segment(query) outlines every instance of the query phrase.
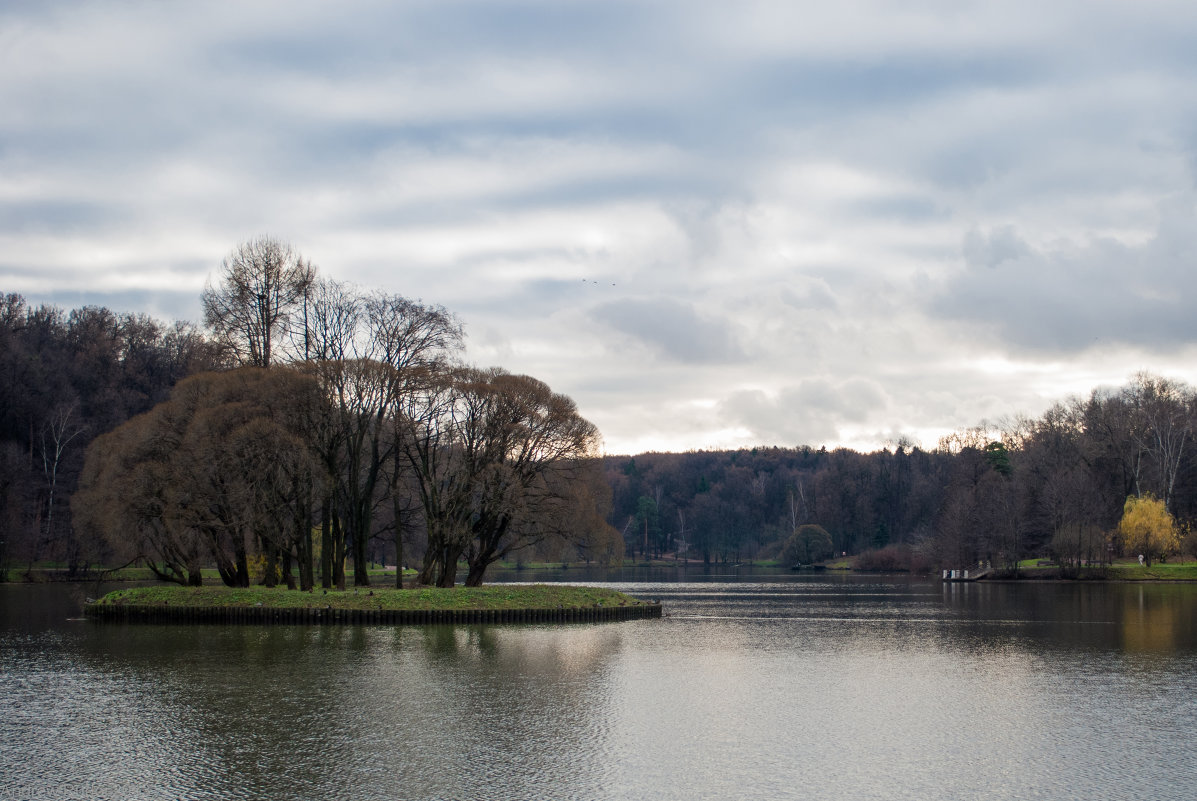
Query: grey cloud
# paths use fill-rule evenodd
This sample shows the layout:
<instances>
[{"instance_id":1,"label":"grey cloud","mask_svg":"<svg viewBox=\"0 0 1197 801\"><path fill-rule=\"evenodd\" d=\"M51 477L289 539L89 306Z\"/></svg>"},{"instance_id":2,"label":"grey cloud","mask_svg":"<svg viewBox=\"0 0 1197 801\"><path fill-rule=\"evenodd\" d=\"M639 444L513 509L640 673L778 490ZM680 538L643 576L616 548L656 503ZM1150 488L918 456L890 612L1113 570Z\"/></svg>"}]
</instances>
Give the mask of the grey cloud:
<instances>
[{"instance_id":1,"label":"grey cloud","mask_svg":"<svg viewBox=\"0 0 1197 801\"><path fill-rule=\"evenodd\" d=\"M1010 225L985 233L972 230L963 242L964 269L944 282L928 304L928 312L968 328L988 330L1012 347L1029 352L1068 354L1113 344L1171 350L1197 341L1197 321L1185 299L1197 296L1197 218L1191 200L1165 210L1155 236L1143 245L1129 245L1105 237L1082 243L1066 242L1052 248L1031 245Z\"/></svg>"},{"instance_id":2,"label":"grey cloud","mask_svg":"<svg viewBox=\"0 0 1197 801\"><path fill-rule=\"evenodd\" d=\"M198 292L164 290L89 291L62 289L47 292L39 291L27 293L18 292L32 305L48 304L68 310L85 306L103 306L117 313L145 313L163 322L187 321L197 324L202 323L202 314Z\"/></svg>"},{"instance_id":3,"label":"grey cloud","mask_svg":"<svg viewBox=\"0 0 1197 801\"><path fill-rule=\"evenodd\" d=\"M1190 203L1166 208L1152 236L1159 199L1192 191L1196 16L1182 4L986 3L923 4L914 10L875 0L847 8L766 1L746 10L716 3L561 2L262 2L226 8L117 2L9 4L0 11L0 38L17 69L0 73L1 281L67 307L89 302L188 318L198 313L198 286L234 243L265 230L289 238L337 278L419 294L461 313L490 353L554 384L584 347L587 396L631 438L666 430L671 448L728 438L728 420L766 442L833 441L839 432L906 430L1035 401L1026 363L1108 342L1140 347L1148 367L1190 369L1168 354L1197 340L1186 300L1197 296L1197 218ZM620 285L584 291L576 276L609 273ZM732 386L785 387L775 394L740 392L710 406ZM1011 372L989 377L977 358L1009 361ZM578 246L594 223L603 244ZM688 417L669 404L692 402Z\"/></svg>"},{"instance_id":4,"label":"grey cloud","mask_svg":"<svg viewBox=\"0 0 1197 801\"><path fill-rule=\"evenodd\" d=\"M941 204L930 198L916 195L901 195L868 200L853 204L855 210L859 215L870 218L889 219L910 223L918 223L948 218L948 211Z\"/></svg>"},{"instance_id":5,"label":"grey cloud","mask_svg":"<svg viewBox=\"0 0 1197 801\"><path fill-rule=\"evenodd\" d=\"M716 218L720 207L709 200L690 200L688 201L675 201L662 204L663 211L672 219L685 234L689 243L693 262L700 263L713 256L718 252L720 244L719 229Z\"/></svg>"},{"instance_id":6,"label":"grey cloud","mask_svg":"<svg viewBox=\"0 0 1197 801\"><path fill-rule=\"evenodd\" d=\"M690 364L719 364L745 359L745 354L731 325L726 321L701 314L689 304L670 299L632 299L604 304L592 310L590 314L592 319L644 345L667 359Z\"/></svg>"},{"instance_id":7,"label":"grey cloud","mask_svg":"<svg viewBox=\"0 0 1197 801\"><path fill-rule=\"evenodd\" d=\"M116 224L128 222L131 216L131 210L112 202L105 203L67 198L50 200L34 200L10 201L0 200L0 231L24 230L85 231L108 228Z\"/></svg>"},{"instance_id":8,"label":"grey cloud","mask_svg":"<svg viewBox=\"0 0 1197 801\"><path fill-rule=\"evenodd\" d=\"M804 311L835 311L838 306L838 301L825 280L818 279L800 282L799 289L790 284L782 288L779 295L782 301L795 310Z\"/></svg>"},{"instance_id":9,"label":"grey cloud","mask_svg":"<svg viewBox=\"0 0 1197 801\"><path fill-rule=\"evenodd\" d=\"M536 319L546 319L576 306L579 299L592 291L602 292L607 289L606 285L587 284L579 286L580 281L560 279L540 278L516 282L508 286L500 286L491 291L472 298L464 298L454 306L454 311L468 318L475 314L484 315L496 305L521 310L521 318L525 320Z\"/></svg>"},{"instance_id":10,"label":"grey cloud","mask_svg":"<svg viewBox=\"0 0 1197 801\"><path fill-rule=\"evenodd\" d=\"M965 236L963 244L963 253L966 263L971 267L986 267L992 269L1004 262L1025 258L1031 255L1031 249L1017 234L1013 226L1006 225L998 228L986 234L976 229L970 230Z\"/></svg>"},{"instance_id":11,"label":"grey cloud","mask_svg":"<svg viewBox=\"0 0 1197 801\"><path fill-rule=\"evenodd\" d=\"M718 408L720 417L734 425L747 429L757 442L793 445L835 443L840 437L840 426L846 423L860 423L887 406L886 396L876 383L868 379L854 378L838 382L823 378L812 378L786 388L774 396L759 390L749 390L732 393L721 401Z\"/></svg>"},{"instance_id":12,"label":"grey cloud","mask_svg":"<svg viewBox=\"0 0 1197 801\"><path fill-rule=\"evenodd\" d=\"M838 429L829 418L799 407L787 408L761 390L748 390L734 393L723 400L719 406L720 417L732 424L747 429L752 437L768 443L794 446L835 440L838 435Z\"/></svg>"}]
</instances>

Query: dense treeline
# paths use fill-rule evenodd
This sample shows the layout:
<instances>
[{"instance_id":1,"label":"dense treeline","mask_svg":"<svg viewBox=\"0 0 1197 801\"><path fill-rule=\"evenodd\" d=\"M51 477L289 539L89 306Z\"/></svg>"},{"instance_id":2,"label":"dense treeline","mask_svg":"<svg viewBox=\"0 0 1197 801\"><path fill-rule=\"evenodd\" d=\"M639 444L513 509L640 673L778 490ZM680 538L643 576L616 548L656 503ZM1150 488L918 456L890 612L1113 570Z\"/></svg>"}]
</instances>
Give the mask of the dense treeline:
<instances>
[{"instance_id":1,"label":"dense treeline","mask_svg":"<svg viewBox=\"0 0 1197 801\"><path fill-rule=\"evenodd\" d=\"M1061 402L1036 419L1022 419L953 433L929 451L907 443L868 454L847 450L761 448L735 451L605 457L605 471L614 492L612 524L623 532L629 553L720 561L779 557L792 532L806 523L820 526L831 535L835 553L872 553L870 564L889 566L918 564L966 565L981 560L1010 566L1029 555L1053 556L1072 563L1106 560L1123 546L1116 533L1128 497L1155 497L1178 523L1177 549L1193 554L1196 544L1190 532L1197 517L1197 451L1192 440L1197 421L1197 394L1183 383L1142 373L1121 389L1096 389L1087 397ZM1168 547L1147 557L1167 557Z\"/></svg>"},{"instance_id":2,"label":"dense treeline","mask_svg":"<svg viewBox=\"0 0 1197 801\"><path fill-rule=\"evenodd\" d=\"M351 566L355 583L367 584L369 563L416 564L423 584L480 583L488 566L501 559L613 562L625 554L713 561L821 559L831 553L864 555L860 564L882 567L1015 563L1026 556L1053 556L1070 565L1105 560L1124 548L1150 559L1194 552L1197 511L1197 394L1185 384L1144 373L1125 386L1058 403L1040 417L955 432L929 451L907 442L871 453L803 447L595 458L599 434L567 398L534 378L462 364L462 325L445 309L383 292L366 292L323 277L283 242L259 238L235 248L203 295L206 329L88 306L67 312L7 294L0 307L0 572L49 560L72 569L141 561L167 580L196 584L202 568L215 567L225 582L344 586Z\"/></svg>"},{"instance_id":3,"label":"dense treeline","mask_svg":"<svg viewBox=\"0 0 1197 801\"><path fill-rule=\"evenodd\" d=\"M356 585L368 585L371 562L419 560L419 582L452 587L464 563L466 585L479 585L489 565L514 553L552 542L590 559L621 558L620 537L604 522L607 495L596 456L598 433L569 400L534 378L461 364L462 328L447 310L384 292L366 292L326 278L285 243L266 238L246 242L232 252L202 296L206 326L236 369L195 374L177 383L167 399L96 438L89 446L72 503L77 538L105 544L115 561L142 561L162 579L198 585L203 569L214 565L228 586L283 582L301 588L346 586L349 565Z\"/></svg>"},{"instance_id":4,"label":"dense treeline","mask_svg":"<svg viewBox=\"0 0 1197 801\"><path fill-rule=\"evenodd\" d=\"M19 294L0 295L0 573L12 565L51 559L77 569L106 557L101 544L76 535L69 502L75 489L84 453L92 439L165 399L177 381L192 373L225 367L224 351L190 323L163 323L142 314L117 313L101 306L87 306L66 312L52 305L32 306Z\"/></svg>"}]
</instances>

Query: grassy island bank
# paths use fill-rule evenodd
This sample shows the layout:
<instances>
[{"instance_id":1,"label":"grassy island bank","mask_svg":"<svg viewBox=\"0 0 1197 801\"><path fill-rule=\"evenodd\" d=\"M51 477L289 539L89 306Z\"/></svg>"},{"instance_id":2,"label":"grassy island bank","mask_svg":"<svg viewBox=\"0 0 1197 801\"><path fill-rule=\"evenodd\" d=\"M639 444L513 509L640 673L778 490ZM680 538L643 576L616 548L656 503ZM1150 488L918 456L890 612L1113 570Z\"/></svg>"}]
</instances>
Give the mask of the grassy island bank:
<instances>
[{"instance_id":1,"label":"grassy island bank","mask_svg":"<svg viewBox=\"0 0 1197 801\"><path fill-rule=\"evenodd\" d=\"M125 621L178 622L390 623L576 622L660 617L662 607L609 589L574 586L524 585L493 585L476 588L421 588L407 589L365 588L307 592L277 588L251 588L154 586L117 590L86 606L88 617Z\"/></svg>"},{"instance_id":2,"label":"grassy island bank","mask_svg":"<svg viewBox=\"0 0 1197 801\"><path fill-rule=\"evenodd\" d=\"M1008 571L996 571L988 578L998 580L1108 581L1117 582L1162 582L1197 583L1197 562L1178 563L1157 563L1146 566L1128 560L1115 562L1111 565L1099 566L1070 567L1044 561L1031 559L1020 563L1018 572Z\"/></svg>"}]
</instances>

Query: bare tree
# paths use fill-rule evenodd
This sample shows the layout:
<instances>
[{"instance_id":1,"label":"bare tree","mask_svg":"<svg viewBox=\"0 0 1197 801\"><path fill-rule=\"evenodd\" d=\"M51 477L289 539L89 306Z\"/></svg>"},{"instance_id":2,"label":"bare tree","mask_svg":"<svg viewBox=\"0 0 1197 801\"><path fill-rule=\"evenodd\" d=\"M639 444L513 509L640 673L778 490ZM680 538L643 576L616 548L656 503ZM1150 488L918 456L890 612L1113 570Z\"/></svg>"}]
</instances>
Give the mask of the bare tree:
<instances>
[{"instance_id":1,"label":"bare tree","mask_svg":"<svg viewBox=\"0 0 1197 801\"><path fill-rule=\"evenodd\" d=\"M578 414L575 404L566 396L554 393L541 381L495 369L457 368L419 392L413 393L402 417L407 425L400 442L416 480L427 522L428 544L420 581L445 586L454 584L458 560L464 558L469 566L466 585L478 586L490 564L517 550L530 547L550 537L566 535L569 525L568 506L585 495L571 491L597 448L598 430Z\"/></svg>"},{"instance_id":2,"label":"bare tree","mask_svg":"<svg viewBox=\"0 0 1197 801\"><path fill-rule=\"evenodd\" d=\"M469 529L467 524L471 498L469 451L463 442L459 385L450 375L440 374L399 397L396 422L403 427L397 442L413 478L413 483L425 517L427 543L418 583L452 586L458 561L468 544Z\"/></svg>"},{"instance_id":3,"label":"bare tree","mask_svg":"<svg viewBox=\"0 0 1197 801\"><path fill-rule=\"evenodd\" d=\"M242 365L267 367L275 361L277 348L293 324L291 316L305 298L315 278L316 268L284 242L264 236L239 244L222 263L218 282L215 286L209 281L202 294L205 323L235 354Z\"/></svg>"},{"instance_id":4,"label":"bare tree","mask_svg":"<svg viewBox=\"0 0 1197 801\"><path fill-rule=\"evenodd\" d=\"M320 574L322 586L345 588L344 570L346 531L342 521L346 501L342 480L354 444L349 441L360 405L353 402L355 394L351 387L351 376L359 372L348 369L346 360L357 359L362 317L361 297L349 284L318 278L308 287L302 301L300 330L292 329L292 348L304 358L305 369L317 382L326 399L323 416L311 422L311 445L322 471L322 481L315 483L321 490L320 506L321 554Z\"/></svg>"},{"instance_id":5,"label":"bare tree","mask_svg":"<svg viewBox=\"0 0 1197 801\"><path fill-rule=\"evenodd\" d=\"M344 583L342 554L348 547L352 550L355 584L368 585L368 542L379 533L374 526L377 508L390 496L397 566L402 567L404 528L410 528L411 494L406 478L411 474L396 449L401 427L396 422L403 414L403 396L415 391L452 360L463 339L459 322L445 310L381 291L364 297L345 284L318 280L305 300L303 348L328 399L330 419L321 428L319 451L329 479L328 513L323 522L334 563L329 565L336 583Z\"/></svg>"},{"instance_id":6,"label":"bare tree","mask_svg":"<svg viewBox=\"0 0 1197 801\"><path fill-rule=\"evenodd\" d=\"M36 558L40 555L41 547L54 541L55 537L55 515L60 473L68 446L87 429L79 420L78 406L76 402L56 407L44 425L41 433L39 450L47 492L46 511L43 533L30 557L30 570Z\"/></svg>"},{"instance_id":7,"label":"bare tree","mask_svg":"<svg viewBox=\"0 0 1197 801\"><path fill-rule=\"evenodd\" d=\"M344 360L362 355L359 349L363 316L363 303L360 294L349 284L329 279L314 279L307 288L301 301L300 320L291 329L291 347L302 359L316 361Z\"/></svg>"},{"instance_id":8,"label":"bare tree","mask_svg":"<svg viewBox=\"0 0 1197 801\"><path fill-rule=\"evenodd\" d=\"M1171 512L1176 481L1181 468L1183 457L1192 437L1192 409L1195 404L1193 390L1181 382L1143 372L1136 375L1131 383L1124 391L1124 395L1137 413L1139 423L1133 430L1138 451L1145 454L1152 469L1155 487L1167 511ZM1137 488L1137 495L1143 495L1143 488Z\"/></svg>"},{"instance_id":9,"label":"bare tree","mask_svg":"<svg viewBox=\"0 0 1197 801\"><path fill-rule=\"evenodd\" d=\"M391 427L388 488L392 503L394 545L396 556L396 587L403 587L404 533L414 527L413 517L418 513L419 505L401 445L407 426L404 418L407 398L417 396L453 363L462 346L464 335L460 322L443 307L427 305L394 294L376 293L366 299L365 306L372 346L372 356L390 367L394 385L389 408Z\"/></svg>"}]
</instances>

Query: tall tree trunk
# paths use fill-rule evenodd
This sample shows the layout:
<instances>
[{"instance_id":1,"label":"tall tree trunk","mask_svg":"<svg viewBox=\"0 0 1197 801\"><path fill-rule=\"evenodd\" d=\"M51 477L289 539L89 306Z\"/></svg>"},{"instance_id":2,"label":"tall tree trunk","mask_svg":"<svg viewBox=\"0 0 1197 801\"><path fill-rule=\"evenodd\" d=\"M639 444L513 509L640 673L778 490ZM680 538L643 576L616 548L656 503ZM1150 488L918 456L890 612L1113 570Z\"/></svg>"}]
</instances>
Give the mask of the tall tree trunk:
<instances>
[{"instance_id":1,"label":"tall tree trunk","mask_svg":"<svg viewBox=\"0 0 1197 801\"><path fill-rule=\"evenodd\" d=\"M346 557L345 548L345 534L339 516L335 514L332 516L333 562L333 572L334 582L338 590L344 591L346 587L345 561Z\"/></svg>"},{"instance_id":2,"label":"tall tree trunk","mask_svg":"<svg viewBox=\"0 0 1197 801\"><path fill-rule=\"evenodd\" d=\"M446 549L444 534L440 527L435 520L429 518L427 528L427 543L421 570L416 580L417 585L430 585L438 583L443 573L441 569L441 560Z\"/></svg>"},{"instance_id":3,"label":"tall tree trunk","mask_svg":"<svg viewBox=\"0 0 1197 801\"><path fill-rule=\"evenodd\" d=\"M368 571L367 546L370 526L368 513L366 509L358 509L356 515L357 519L353 537L354 581L356 586L368 586L370 582Z\"/></svg>"},{"instance_id":4,"label":"tall tree trunk","mask_svg":"<svg viewBox=\"0 0 1197 801\"><path fill-rule=\"evenodd\" d=\"M442 571L437 583L437 587L448 588L452 588L456 582L457 560L453 559L452 561L446 560L446 564L442 565Z\"/></svg>"},{"instance_id":5,"label":"tall tree trunk","mask_svg":"<svg viewBox=\"0 0 1197 801\"><path fill-rule=\"evenodd\" d=\"M321 559L321 584L323 589L331 589L334 583L333 568L334 549L333 544L331 498L326 497L322 502L321 511L321 542L322 546Z\"/></svg>"},{"instance_id":6,"label":"tall tree trunk","mask_svg":"<svg viewBox=\"0 0 1197 801\"><path fill-rule=\"evenodd\" d=\"M436 549L430 544L426 551L421 569L416 579L416 583L420 585L432 585L438 577L438 573L439 561L436 556Z\"/></svg>"},{"instance_id":7,"label":"tall tree trunk","mask_svg":"<svg viewBox=\"0 0 1197 801\"><path fill-rule=\"evenodd\" d=\"M477 587L482 586L484 575L489 563L485 563L481 560L474 560L470 565L465 582L465 586L470 587Z\"/></svg>"},{"instance_id":8,"label":"tall tree trunk","mask_svg":"<svg viewBox=\"0 0 1197 801\"><path fill-rule=\"evenodd\" d=\"M308 473L302 481L297 477L293 485L293 496L297 499L293 517L295 528L292 536L295 544L294 553L297 565L299 588L305 591L313 589L312 549L311 520L311 477Z\"/></svg>"},{"instance_id":9,"label":"tall tree trunk","mask_svg":"<svg viewBox=\"0 0 1197 801\"><path fill-rule=\"evenodd\" d=\"M235 549L235 564L234 568L235 586L247 589L250 585L247 552L243 542L240 542Z\"/></svg>"},{"instance_id":10,"label":"tall tree trunk","mask_svg":"<svg viewBox=\"0 0 1197 801\"><path fill-rule=\"evenodd\" d=\"M403 547L404 517L402 505L393 487L392 494L394 517L394 534L396 577L396 588L403 589L404 551Z\"/></svg>"},{"instance_id":11,"label":"tall tree trunk","mask_svg":"<svg viewBox=\"0 0 1197 801\"><path fill-rule=\"evenodd\" d=\"M440 587L450 588L454 586L456 582L456 575L458 567L458 563L464 547L456 546L445 546L442 558L441 573L436 585Z\"/></svg>"},{"instance_id":12,"label":"tall tree trunk","mask_svg":"<svg viewBox=\"0 0 1197 801\"><path fill-rule=\"evenodd\" d=\"M281 566L282 578L286 583L288 589L292 590L296 589L296 580L292 570L292 554L290 550L286 550L281 552Z\"/></svg>"},{"instance_id":13,"label":"tall tree trunk","mask_svg":"<svg viewBox=\"0 0 1197 801\"><path fill-rule=\"evenodd\" d=\"M276 545L265 538L259 537L265 561L262 583L265 587L272 588L277 586L279 577L278 574L279 550Z\"/></svg>"},{"instance_id":14,"label":"tall tree trunk","mask_svg":"<svg viewBox=\"0 0 1197 801\"><path fill-rule=\"evenodd\" d=\"M296 544L300 589L306 591L313 589L314 583L313 547L310 516L310 510L306 515L302 515L297 519Z\"/></svg>"}]
</instances>

